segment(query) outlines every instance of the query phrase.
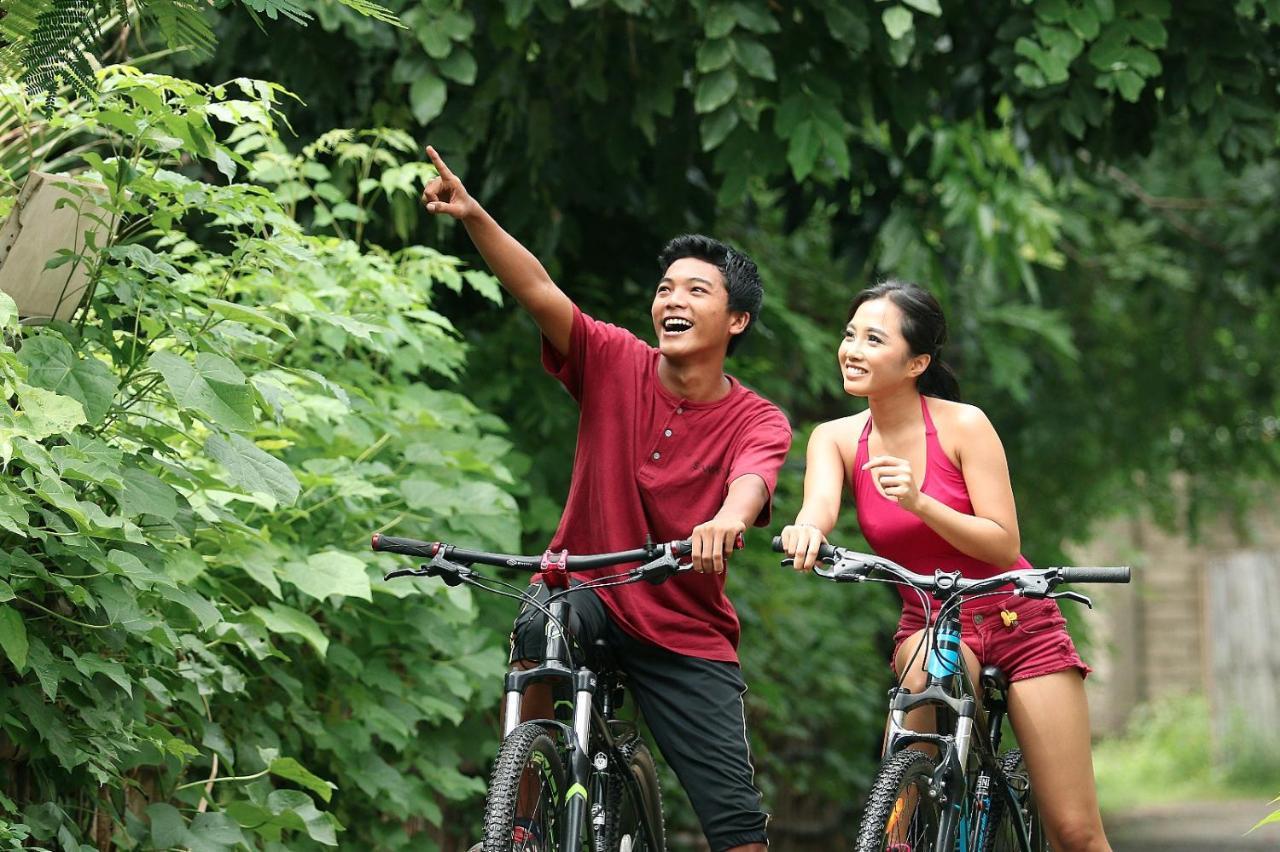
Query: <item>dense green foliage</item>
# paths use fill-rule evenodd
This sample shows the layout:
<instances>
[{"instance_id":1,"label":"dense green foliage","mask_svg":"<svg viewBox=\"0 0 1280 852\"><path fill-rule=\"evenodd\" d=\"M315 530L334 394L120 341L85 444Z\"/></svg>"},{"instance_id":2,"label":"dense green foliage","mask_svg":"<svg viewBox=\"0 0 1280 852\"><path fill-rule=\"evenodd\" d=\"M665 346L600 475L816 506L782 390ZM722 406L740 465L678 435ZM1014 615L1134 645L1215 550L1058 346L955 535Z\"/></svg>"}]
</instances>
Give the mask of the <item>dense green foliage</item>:
<instances>
[{"instance_id":1,"label":"dense green foliage","mask_svg":"<svg viewBox=\"0 0 1280 852\"><path fill-rule=\"evenodd\" d=\"M110 245L53 258L56 267L92 262L90 304L74 324L19 328L11 299L0 299L7 342L0 354L7 407L0 412L0 451L6 474L0 486L0 648L4 650L0 754L6 765L0 807L26 829L0 824L0 836L14 844L24 833L61 848L227 848L237 843L335 844L344 824L353 846L368 846L375 828L385 849L407 832L438 823L449 800L476 794L480 782L457 773L461 759L480 760L493 736L485 729L472 741L418 737L419 725L460 725L474 703L477 684L497 678L504 661L467 591L378 579L391 562L365 553L369 530L403 519L467 540L513 548L518 528L501 424L456 394L431 389L423 379L453 376L466 351L449 321L431 308L441 288L471 288L497 299L496 282L426 247L390 252L349 239L306 235L288 212L297 196L334 196L329 177L353 170L378 183L363 199L413 190L414 167L396 162L407 141L395 132L331 134L301 155L287 154L274 132L280 87L248 80L213 89L121 68L106 73L101 101L35 124L18 89L5 88L6 102L36 136L75 128L95 146L80 155L117 230ZM332 216L356 223L368 210L347 203L334 205ZM232 141L214 131L232 125Z\"/></svg>"},{"instance_id":2,"label":"dense green foliage","mask_svg":"<svg viewBox=\"0 0 1280 852\"><path fill-rule=\"evenodd\" d=\"M181 587L209 602L220 619L201 632L159 582L115 574L95 531L33 539L32 557L129 593L145 616L181 636L209 636L215 662L246 673L244 682L185 676L194 652L144 634L98 629L111 615L52 588L7 602L65 669L90 652L119 663L130 683L151 675L175 697L205 682L204 703L101 715L82 689L111 687L110 677L84 674L57 694L74 745L105 737L124 754L154 713L199 754L109 758L68 769L21 715L3 723L33 786L2 791L45 837L55 823L91 833L95 807L125 819L115 830L150 841L119 800L195 806L213 763L239 777L271 769L259 745L339 786L329 805L352 848L391 844L428 825L426 845L474 839L480 774L492 747L502 632L513 614L507 602L457 598L425 585L403 601L374 579L367 594L313 595L301 565L353 581L366 530L395 523L406 534L541 549L557 521L570 467L576 409L538 366L536 330L526 316L495 301L491 282L420 246L473 256L460 228L418 220L416 147L430 140L502 223L527 243L585 310L646 333L654 256L664 240L683 230L713 230L752 252L766 277L766 310L729 369L786 407L798 428L793 466L780 482L774 528L796 511L805 434L815 421L847 412L833 359L849 296L878 275L916 279L940 294L954 327L949 348L967 398L991 414L1009 450L1027 556L1046 564L1101 516L1153 505L1166 517L1234 506L1280 470L1280 368L1267 356L1279 325L1278 3L1159 0L684 2L673 0L398 0L389 4L407 29L387 27L335 4L296 0L319 21L304 31L228 13L211 18L221 45L210 60L173 59L174 70L195 79L272 78L300 96L275 103L308 147L290 154L257 113L221 110L235 128L220 148L206 131L157 131L131 173L130 222L154 206L160 220L127 228L101 271L101 295L79 328L23 331L18 348L65 345L81 367L117 382L104 418L77 428L180 493L186 513L146 531L160 574L172 552L200 553L202 571ZM816 825L826 850L852 818L876 748L893 601L862 589L837 589L781 572L758 532L735 560L730 590L744 623L743 660L757 761L780 848L799 848ZM0 165L20 179L26 150L59 157L92 133L136 143L139 118L167 127L146 101L70 109L27 148L0 149ZM239 437L286 463L300 484L297 501L263 496L200 450ZM108 518L129 514L107 486L64 471L62 438L24 439L48 454L47 472L15 451L11 466L67 481L81 504L100 494ZM184 369L159 352L175 354L212 389L240 374L248 391L229 391L236 423L172 392L168 373ZM210 811L261 816L274 785L299 793L296 777L215 784ZM40 530L76 521L20 478L7 481ZM327 649L272 631L282 606L310 617ZM41 697L30 651L12 688ZM291 845L307 842L304 820L277 814ZM676 836L694 824L668 782ZM168 185L177 173L198 179L199 202ZM14 366L13 382L66 395L73 383L46 388ZM71 626L22 602L32 601L94 627ZM40 630L67 630L68 657ZM49 585L35 569L11 568L39 589ZM114 281L179 281L164 291ZM396 128L330 135L330 127ZM200 837L209 815L182 829ZM155 181L140 164L170 168ZM443 314L466 332L465 350ZM847 517L839 537L857 541Z\"/></svg>"}]
</instances>

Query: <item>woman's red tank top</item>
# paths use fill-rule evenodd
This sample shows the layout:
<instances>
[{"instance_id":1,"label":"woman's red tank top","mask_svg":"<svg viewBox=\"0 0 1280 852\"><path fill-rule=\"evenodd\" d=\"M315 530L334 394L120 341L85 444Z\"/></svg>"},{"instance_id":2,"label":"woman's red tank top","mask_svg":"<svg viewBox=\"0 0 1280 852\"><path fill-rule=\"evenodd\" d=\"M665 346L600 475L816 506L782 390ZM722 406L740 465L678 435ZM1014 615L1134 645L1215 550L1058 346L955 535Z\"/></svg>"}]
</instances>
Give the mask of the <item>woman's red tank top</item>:
<instances>
[{"instance_id":1,"label":"woman's red tank top","mask_svg":"<svg viewBox=\"0 0 1280 852\"><path fill-rule=\"evenodd\" d=\"M866 539L876 553L919 573L930 575L937 569L948 571L958 570L968 579L982 579L1010 569L1032 567L1023 555L1011 566L999 567L964 554L931 529L918 517L880 494L873 483L871 473L862 469L869 458L868 440L873 424L869 414L859 440L852 475L858 522ZM946 455L938 439L925 396L921 395L920 400L926 432L926 467L920 491L961 513L974 515L973 509L962 473ZM899 587L906 606L919 610L920 602L916 593L904 587Z\"/></svg>"}]
</instances>

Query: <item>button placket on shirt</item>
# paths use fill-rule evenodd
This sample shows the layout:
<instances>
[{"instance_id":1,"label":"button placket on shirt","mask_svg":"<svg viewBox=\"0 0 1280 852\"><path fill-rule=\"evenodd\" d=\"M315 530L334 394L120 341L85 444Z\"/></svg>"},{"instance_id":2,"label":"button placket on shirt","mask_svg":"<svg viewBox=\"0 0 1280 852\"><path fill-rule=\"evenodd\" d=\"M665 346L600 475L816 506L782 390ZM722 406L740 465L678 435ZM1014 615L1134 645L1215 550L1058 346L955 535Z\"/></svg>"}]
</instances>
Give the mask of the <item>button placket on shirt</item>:
<instances>
[{"instance_id":1,"label":"button placket on shirt","mask_svg":"<svg viewBox=\"0 0 1280 852\"><path fill-rule=\"evenodd\" d=\"M670 417L667 422L663 426L659 439L658 447L661 447L663 441L674 436L674 431L670 426ZM650 457L652 461L660 461L662 458L662 449L654 449L651 453ZM678 405L673 411L673 415L683 415L684 409L682 405Z\"/></svg>"}]
</instances>

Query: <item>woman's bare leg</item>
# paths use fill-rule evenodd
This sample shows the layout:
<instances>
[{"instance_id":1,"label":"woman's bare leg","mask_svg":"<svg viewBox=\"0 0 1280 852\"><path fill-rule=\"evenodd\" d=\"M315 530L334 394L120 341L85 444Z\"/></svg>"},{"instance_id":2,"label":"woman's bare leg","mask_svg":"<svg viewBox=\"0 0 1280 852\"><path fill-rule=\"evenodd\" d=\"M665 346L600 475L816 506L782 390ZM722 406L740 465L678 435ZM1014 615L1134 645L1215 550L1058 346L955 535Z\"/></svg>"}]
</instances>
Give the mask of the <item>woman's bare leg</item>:
<instances>
[{"instance_id":1,"label":"woman's bare leg","mask_svg":"<svg viewBox=\"0 0 1280 852\"><path fill-rule=\"evenodd\" d=\"M1029 772L1039 811L1055 852L1111 852L1101 821L1093 771L1087 700L1081 675L1076 668L1013 683L1009 692L1009 715Z\"/></svg>"}]
</instances>

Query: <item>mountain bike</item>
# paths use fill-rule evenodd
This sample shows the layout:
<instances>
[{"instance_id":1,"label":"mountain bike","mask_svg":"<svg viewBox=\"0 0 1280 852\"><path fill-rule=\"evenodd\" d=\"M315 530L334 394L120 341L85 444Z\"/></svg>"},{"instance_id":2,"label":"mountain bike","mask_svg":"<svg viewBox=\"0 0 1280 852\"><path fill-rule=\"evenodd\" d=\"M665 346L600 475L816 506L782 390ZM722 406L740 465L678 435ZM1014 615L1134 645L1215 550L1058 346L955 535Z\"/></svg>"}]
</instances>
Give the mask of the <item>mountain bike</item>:
<instances>
[{"instance_id":1,"label":"mountain bike","mask_svg":"<svg viewBox=\"0 0 1280 852\"><path fill-rule=\"evenodd\" d=\"M836 582L878 582L912 587L921 593L929 623L930 596L940 604L935 625L927 632L926 687L915 695L902 686L902 676L889 694L890 716L883 761L872 785L856 839L855 852L1012 852L1048 852L1050 847L1037 810L1034 792L1020 751L1014 748L1000 755L1002 725L1007 712L1008 678L997 666L983 666L979 679L981 692L976 691L961 655L960 601L1010 593L1031 598L1068 599L1093 607L1089 598L1075 591L1054 591L1062 583L1128 583L1130 567L1058 567L1012 570L982 580L967 580L957 572L936 571L932 576L918 574L882 557L823 544L815 574ZM910 731L905 725L906 712L921 706L934 706L937 716L936 733ZM938 756L909 747L918 744L933 746ZM774 538L773 548L782 552L781 538ZM903 668L903 678L914 661Z\"/></svg>"},{"instance_id":2,"label":"mountain bike","mask_svg":"<svg viewBox=\"0 0 1280 852\"><path fill-rule=\"evenodd\" d=\"M504 688L504 728L486 799L483 852L581 852L664 852L666 838L655 761L632 721L616 718L626 694L624 674L603 655L592 656L578 645L572 632L569 592L639 582L660 583L692 568L682 561L692 552L687 539L607 554L571 556L564 552L522 556L467 550L442 542L430 542L373 534L372 549L429 560L424 565L387 572L386 579L409 576L437 577L450 586L461 584L519 600L537 608L547 616L543 659L536 667L507 672ZM557 707L571 706L566 719L520 720L524 691L534 683L548 683L555 689L572 691L572 701L556 701ZM551 592L544 602L534 599L529 587L522 589L474 570L474 564L535 572ZM570 586L568 573L634 563L642 564Z\"/></svg>"}]
</instances>

